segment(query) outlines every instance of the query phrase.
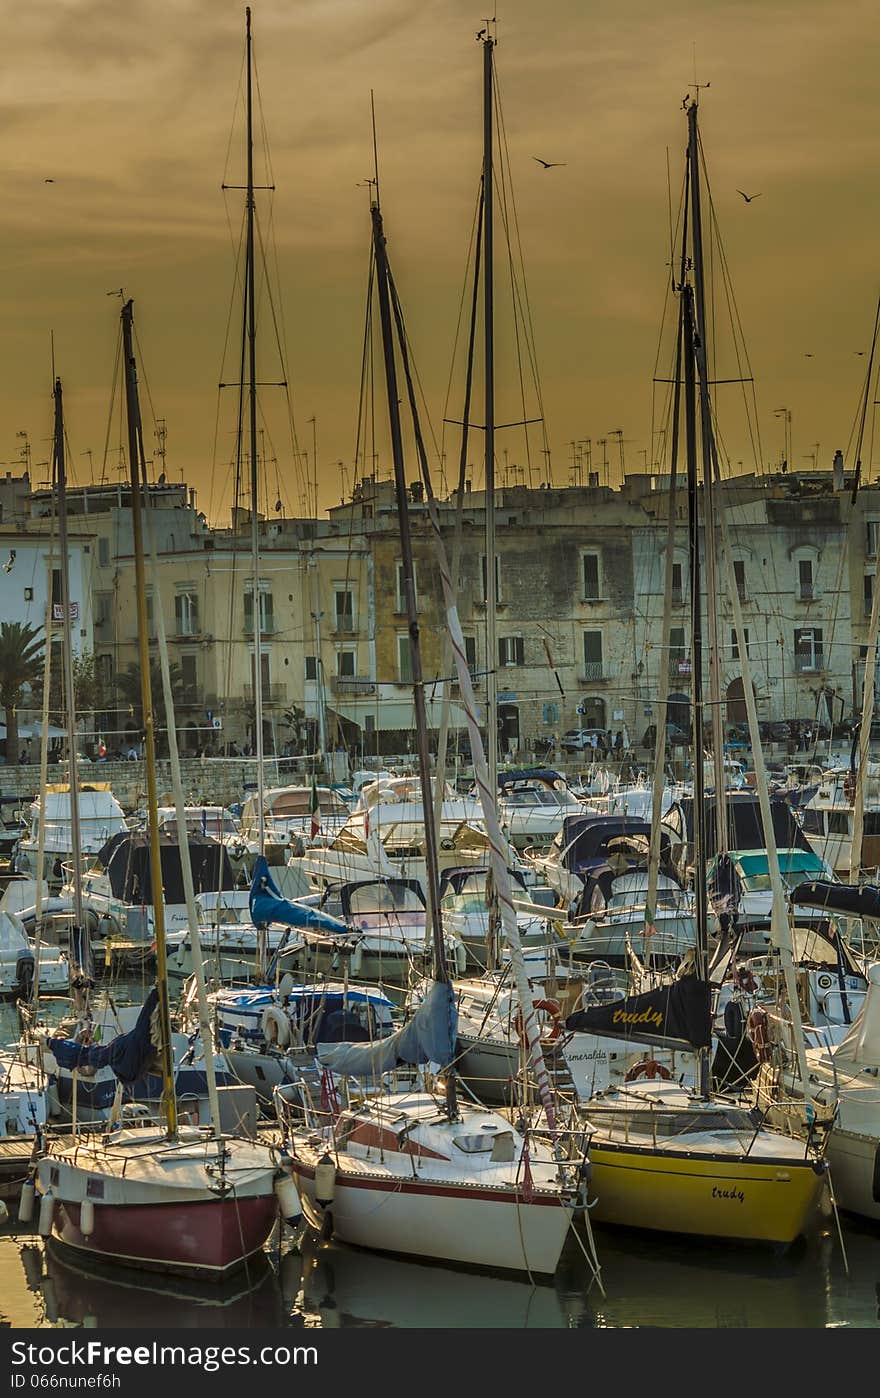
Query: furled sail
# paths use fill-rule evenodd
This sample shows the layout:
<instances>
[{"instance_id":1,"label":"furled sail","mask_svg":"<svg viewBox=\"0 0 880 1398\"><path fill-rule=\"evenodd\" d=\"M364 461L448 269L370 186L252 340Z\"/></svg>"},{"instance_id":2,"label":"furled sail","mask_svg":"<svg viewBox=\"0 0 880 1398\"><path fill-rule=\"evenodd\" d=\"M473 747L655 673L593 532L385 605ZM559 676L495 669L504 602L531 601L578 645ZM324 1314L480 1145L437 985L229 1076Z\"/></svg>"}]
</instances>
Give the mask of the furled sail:
<instances>
[{"instance_id":1,"label":"furled sail","mask_svg":"<svg viewBox=\"0 0 880 1398\"><path fill-rule=\"evenodd\" d=\"M444 1068L454 1060L457 1028L457 1008L453 988L449 982L435 982L408 1022L388 1037L372 1043L345 1043L318 1045L318 1057L321 1063L338 1073L361 1077L378 1076L391 1070L400 1061L411 1064L437 1063Z\"/></svg>"},{"instance_id":2,"label":"furled sail","mask_svg":"<svg viewBox=\"0 0 880 1398\"><path fill-rule=\"evenodd\" d=\"M158 1006L158 989L154 986L144 1002L135 1025L128 1033L116 1036L108 1044L87 1044L63 1038L50 1038L47 1045L59 1066L69 1070L88 1068L94 1070L109 1066L121 1082L129 1084L136 1081L147 1073L160 1071L158 1028L151 1023Z\"/></svg>"},{"instance_id":3,"label":"furled sail","mask_svg":"<svg viewBox=\"0 0 880 1398\"><path fill-rule=\"evenodd\" d=\"M790 903L803 907L814 907L848 916L880 919L880 888L869 885L850 885L827 881L811 880L798 885L790 893Z\"/></svg>"},{"instance_id":4,"label":"furled sail","mask_svg":"<svg viewBox=\"0 0 880 1398\"><path fill-rule=\"evenodd\" d=\"M281 895L269 872L269 867L266 858L260 855L255 861L253 878L249 900L250 912L255 925L262 926L273 922L293 927L344 934L350 930L345 923L311 906L292 902Z\"/></svg>"}]
</instances>

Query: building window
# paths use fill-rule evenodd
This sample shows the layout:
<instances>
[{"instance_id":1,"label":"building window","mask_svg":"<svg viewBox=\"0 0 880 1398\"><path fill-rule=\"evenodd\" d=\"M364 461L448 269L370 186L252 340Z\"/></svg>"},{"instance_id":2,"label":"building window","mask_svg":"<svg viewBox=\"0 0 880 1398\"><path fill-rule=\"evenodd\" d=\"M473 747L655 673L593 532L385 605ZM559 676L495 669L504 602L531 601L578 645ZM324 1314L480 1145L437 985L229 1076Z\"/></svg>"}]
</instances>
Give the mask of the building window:
<instances>
[{"instance_id":1,"label":"building window","mask_svg":"<svg viewBox=\"0 0 880 1398\"><path fill-rule=\"evenodd\" d=\"M184 704L194 704L197 700L198 695L197 674L197 656L185 654L180 656L181 676L181 699Z\"/></svg>"},{"instance_id":2,"label":"building window","mask_svg":"<svg viewBox=\"0 0 880 1398\"><path fill-rule=\"evenodd\" d=\"M599 577L599 558L597 554L590 553L583 555L582 563L583 569L583 598L587 601L599 600L601 595Z\"/></svg>"},{"instance_id":3,"label":"building window","mask_svg":"<svg viewBox=\"0 0 880 1398\"><path fill-rule=\"evenodd\" d=\"M732 629L730 634L731 638L732 659L736 660L740 658L740 653L738 643L736 630ZM743 627L747 659L750 656L750 649L749 628Z\"/></svg>"},{"instance_id":4,"label":"building window","mask_svg":"<svg viewBox=\"0 0 880 1398\"><path fill-rule=\"evenodd\" d=\"M94 625L96 629L108 628L111 624L113 617L114 593L101 592L96 594L95 603Z\"/></svg>"},{"instance_id":5,"label":"building window","mask_svg":"<svg viewBox=\"0 0 880 1398\"><path fill-rule=\"evenodd\" d=\"M305 681L317 681L317 660L316 656L310 655L305 656Z\"/></svg>"},{"instance_id":6,"label":"building window","mask_svg":"<svg viewBox=\"0 0 880 1398\"><path fill-rule=\"evenodd\" d=\"M99 536L97 541L98 563L100 567L109 567L110 555L109 539L105 536Z\"/></svg>"},{"instance_id":7,"label":"building window","mask_svg":"<svg viewBox=\"0 0 880 1398\"><path fill-rule=\"evenodd\" d=\"M410 639L408 633L398 635L397 641L398 651L398 668L399 684L412 684L412 671Z\"/></svg>"},{"instance_id":8,"label":"building window","mask_svg":"<svg viewBox=\"0 0 880 1398\"><path fill-rule=\"evenodd\" d=\"M583 635L584 679L601 679L603 674L602 631L585 631Z\"/></svg>"},{"instance_id":9,"label":"building window","mask_svg":"<svg viewBox=\"0 0 880 1398\"><path fill-rule=\"evenodd\" d=\"M195 591L184 591L176 594L175 601L175 608L176 630L178 636L192 636L200 633L198 596Z\"/></svg>"},{"instance_id":10,"label":"building window","mask_svg":"<svg viewBox=\"0 0 880 1398\"><path fill-rule=\"evenodd\" d=\"M817 671L823 667L823 634L821 629L816 628L794 630L795 671L799 673Z\"/></svg>"},{"instance_id":11,"label":"building window","mask_svg":"<svg viewBox=\"0 0 880 1398\"><path fill-rule=\"evenodd\" d=\"M522 666L524 662L524 643L522 636L505 636L498 639L499 665L507 667L512 666Z\"/></svg>"},{"instance_id":12,"label":"building window","mask_svg":"<svg viewBox=\"0 0 880 1398\"><path fill-rule=\"evenodd\" d=\"M337 652L336 663L336 672L338 677L354 677L356 673L356 652L352 650L346 650Z\"/></svg>"},{"instance_id":13,"label":"building window","mask_svg":"<svg viewBox=\"0 0 880 1398\"><path fill-rule=\"evenodd\" d=\"M153 638L155 635L154 612L154 601L151 589L147 589L145 601L146 603L146 612L148 637Z\"/></svg>"},{"instance_id":14,"label":"building window","mask_svg":"<svg viewBox=\"0 0 880 1398\"><path fill-rule=\"evenodd\" d=\"M270 677L269 654L262 650L260 654L261 670L261 683L262 697L265 702L270 696ZM255 698L255 655L251 651L250 656L251 686L251 698Z\"/></svg>"},{"instance_id":15,"label":"building window","mask_svg":"<svg viewBox=\"0 0 880 1398\"><path fill-rule=\"evenodd\" d=\"M465 657L468 669L472 676L477 666L477 644L475 636L469 635L463 636Z\"/></svg>"},{"instance_id":16,"label":"building window","mask_svg":"<svg viewBox=\"0 0 880 1398\"><path fill-rule=\"evenodd\" d=\"M105 701L109 700L110 692L113 686L113 655L108 653L101 653L96 656L96 666L99 683Z\"/></svg>"},{"instance_id":17,"label":"building window","mask_svg":"<svg viewBox=\"0 0 880 1398\"><path fill-rule=\"evenodd\" d=\"M354 618L353 593L350 589L340 585L336 585L334 591L334 613L335 629L337 633L350 634L354 632Z\"/></svg>"},{"instance_id":18,"label":"building window","mask_svg":"<svg viewBox=\"0 0 880 1398\"><path fill-rule=\"evenodd\" d=\"M396 567L396 609L398 613L406 613L407 607L404 564L398 560ZM413 583L415 598L416 610L420 610L420 603L418 585L418 572L417 565L414 559L413 564Z\"/></svg>"},{"instance_id":19,"label":"building window","mask_svg":"<svg viewBox=\"0 0 880 1398\"><path fill-rule=\"evenodd\" d=\"M487 602L487 561L486 556L484 553L481 557L481 569L482 601ZM495 599L497 603L500 599L501 595L500 580L500 558L496 553L495 560Z\"/></svg>"},{"instance_id":20,"label":"building window","mask_svg":"<svg viewBox=\"0 0 880 1398\"><path fill-rule=\"evenodd\" d=\"M873 558L877 556L878 540L878 531L880 531L880 520L867 520L865 526L866 530L865 551L867 556Z\"/></svg>"},{"instance_id":21,"label":"building window","mask_svg":"<svg viewBox=\"0 0 880 1398\"><path fill-rule=\"evenodd\" d=\"M261 590L259 594L260 616L260 624L261 634L274 633L274 620L273 597L271 592ZM252 633L254 629L253 606L253 587L250 583L244 597L245 632Z\"/></svg>"},{"instance_id":22,"label":"building window","mask_svg":"<svg viewBox=\"0 0 880 1398\"><path fill-rule=\"evenodd\" d=\"M740 560L734 560L733 567L736 585L739 601L742 602L746 600L745 563Z\"/></svg>"},{"instance_id":23,"label":"building window","mask_svg":"<svg viewBox=\"0 0 880 1398\"><path fill-rule=\"evenodd\" d=\"M671 678L678 679L681 675L690 675L690 667L687 652L685 629L681 627L671 627L669 634L669 673Z\"/></svg>"},{"instance_id":24,"label":"building window","mask_svg":"<svg viewBox=\"0 0 880 1398\"><path fill-rule=\"evenodd\" d=\"M812 600L814 596L813 563L811 559L800 559L798 563L798 594L800 600Z\"/></svg>"},{"instance_id":25,"label":"building window","mask_svg":"<svg viewBox=\"0 0 880 1398\"><path fill-rule=\"evenodd\" d=\"M864 589L864 612L866 616L871 616L873 600L874 578L874 574L865 574L863 583Z\"/></svg>"},{"instance_id":26,"label":"building window","mask_svg":"<svg viewBox=\"0 0 880 1398\"><path fill-rule=\"evenodd\" d=\"M672 605L679 606L683 604L684 597L683 588L683 570L681 562L673 562L672 567Z\"/></svg>"}]
</instances>

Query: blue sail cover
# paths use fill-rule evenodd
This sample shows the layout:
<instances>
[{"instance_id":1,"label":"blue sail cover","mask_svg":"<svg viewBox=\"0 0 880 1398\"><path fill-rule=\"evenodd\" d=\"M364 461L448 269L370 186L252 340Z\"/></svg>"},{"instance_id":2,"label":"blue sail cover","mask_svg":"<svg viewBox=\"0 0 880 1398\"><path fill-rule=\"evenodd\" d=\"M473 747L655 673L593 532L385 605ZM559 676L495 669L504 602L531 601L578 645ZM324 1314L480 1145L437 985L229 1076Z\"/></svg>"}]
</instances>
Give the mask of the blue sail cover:
<instances>
[{"instance_id":1,"label":"blue sail cover","mask_svg":"<svg viewBox=\"0 0 880 1398\"><path fill-rule=\"evenodd\" d=\"M416 1065L431 1062L446 1068L455 1057L457 1026L457 1007L452 986L447 982L434 982L430 990L411 1018L403 1027L384 1039L371 1043L346 1043L318 1045L318 1057L320 1062L335 1072L360 1077L380 1076L394 1068L399 1061Z\"/></svg>"},{"instance_id":2,"label":"blue sail cover","mask_svg":"<svg viewBox=\"0 0 880 1398\"><path fill-rule=\"evenodd\" d=\"M255 860L253 880L250 892L249 907L254 924L260 926L273 922L297 928L346 934L349 930L344 922L309 906L292 902L282 897L269 872L269 867L265 858L261 856Z\"/></svg>"},{"instance_id":3,"label":"blue sail cover","mask_svg":"<svg viewBox=\"0 0 880 1398\"><path fill-rule=\"evenodd\" d=\"M119 1080L127 1084L133 1083L149 1071L157 1056L157 1050L151 1039L150 1024L152 1015L158 1004L158 989L153 987L143 1005L133 1029L125 1034L119 1035L106 1044L84 1044L71 1040L57 1038L48 1040L48 1046L59 1066L71 1070L88 1067L96 1070L109 1065Z\"/></svg>"}]
</instances>

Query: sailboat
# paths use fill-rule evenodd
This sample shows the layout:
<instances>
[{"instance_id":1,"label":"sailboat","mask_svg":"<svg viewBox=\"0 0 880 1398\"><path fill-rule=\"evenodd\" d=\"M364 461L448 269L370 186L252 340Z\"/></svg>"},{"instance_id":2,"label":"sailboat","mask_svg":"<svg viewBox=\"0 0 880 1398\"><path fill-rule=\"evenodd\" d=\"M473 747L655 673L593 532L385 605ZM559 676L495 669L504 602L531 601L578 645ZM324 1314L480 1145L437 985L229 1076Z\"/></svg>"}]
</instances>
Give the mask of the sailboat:
<instances>
[{"instance_id":1,"label":"sailboat","mask_svg":"<svg viewBox=\"0 0 880 1398\"><path fill-rule=\"evenodd\" d=\"M389 267L377 185L371 209L375 279L379 303L408 623L418 759L425 830L426 879L434 957L434 981L408 1024L375 1045L346 1043L320 1050L319 1059L334 1074L362 1079L361 1100L342 1108L329 1097L327 1111L300 1119L301 1101L293 1087L275 1092L291 1172L299 1186L305 1218L321 1234L378 1250L497 1270L525 1272L535 1278L553 1275L575 1211L583 1205L583 1153L565 1160L557 1142L549 1145L495 1111L465 1107L458 1100L454 1069L456 1008L445 957L434 812L399 402L394 323L412 409L413 393L399 308ZM426 1081L406 1091L389 1091L382 1080L401 1060L411 1065L440 1065L444 1091ZM465 667L462 676L478 782L486 791L486 771ZM524 975L523 1019L531 1042L540 1054L535 1015ZM492 856L503 867L501 896L511 900L496 815ZM461 648L460 628L451 632L453 647ZM492 40L485 49L487 67L492 62Z\"/></svg>"},{"instance_id":2,"label":"sailboat","mask_svg":"<svg viewBox=\"0 0 880 1398\"><path fill-rule=\"evenodd\" d=\"M679 362L684 370L692 645L694 796L694 876L696 899L696 945L693 960L682 964L674 981L608 1006L577 1012L565 1020L567 1030L635 1033L653 1043L693 1049L698 1061L697 1085L690 1091L652 1057L627 1075L630 1080L599 1093L586 1107L597 1221L686 1234L788 1244L809 1227L828 1167L809 1142L767 1128L764 1115L739 1099L713 1094L710 1088L711 1003L714 988L730 961L723 939L709 967L703 720L703 639L697 443L698 383L704 482L717 469L708 392L706 338L702 276L702 242L697 101L687 107L688 131L687 166L689 217L685 219L679 286ZM790 947L787 942L784 900L739 608L723 509L720 515L735 622L740 639L744 681L774 896L773 933L792 986ZM704 521L706 555L714 549L715 518ZM716 796L723 796L723 785L716 782Z\"/></svg>"},{"instance_id":3,"label":"sailboat","mask_svg":"<svg viewBox=\"0 0 880 1398\"><path fill-rule=\"evenodd\" d=\"M211 1053L205 1054L213 1121L209 1129L180 1126L174 1083L157 819L158 801L148 641L144 536L141 499L144 459L133 343L133 308L130 299L122 308L122 328L145 749L158 983L147 999L131 1032L105 1045L72 1044L79 1067L99 1067L108 1062L121 1082L134 1080L158 1059L163 1079L164 1129L114 1129L113 1122L102 1138L74 1138L70 1145L53 1144L39 1162L40 1232L81 1253L138 1267L222 1279L264 1246L281 1207L292 1218L300 1214L269 1147L222 1130ZM196 923L191 928L201 999L205 996ZM210 1042L206 1005L202 1018Z\"/></svg>"}]
</instances>

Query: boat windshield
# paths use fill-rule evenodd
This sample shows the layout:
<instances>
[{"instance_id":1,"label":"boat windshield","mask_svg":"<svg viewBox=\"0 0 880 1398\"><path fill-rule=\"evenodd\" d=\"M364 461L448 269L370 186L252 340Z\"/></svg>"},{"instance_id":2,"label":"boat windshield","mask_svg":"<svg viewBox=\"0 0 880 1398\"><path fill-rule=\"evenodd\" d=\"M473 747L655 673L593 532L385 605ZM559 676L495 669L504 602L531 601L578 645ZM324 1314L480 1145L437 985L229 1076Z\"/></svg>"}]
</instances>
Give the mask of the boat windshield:
<instances>
[{"instance_id":1,"label":"boat windshield","mask_svg":"<svg viewBox=\"0 0 880 1398\"><path fill-rule=\"evenodd\" d=\"M350 909L352 914L416 912L423 913L424 907L415 891L407 886L376 883L352 890L350 897Z\"/></svg>"},{"instance_id":2,"label":"boat windshield","mask_svg":"<svg viewBox=\"0 0 880 1398\"><path fill-rule=\"evenodd\" d=\"M663 1108L625 1108L606 1106L599 1107L591 1103L590 1114L602 1131L613 1132L617 1137L622 1135L671 1138L705 1133L734 1132L753 1135L756 1128L747 1111L736 1108L726 1108L694 1111Z\"/></svg>"}]
</instances>

